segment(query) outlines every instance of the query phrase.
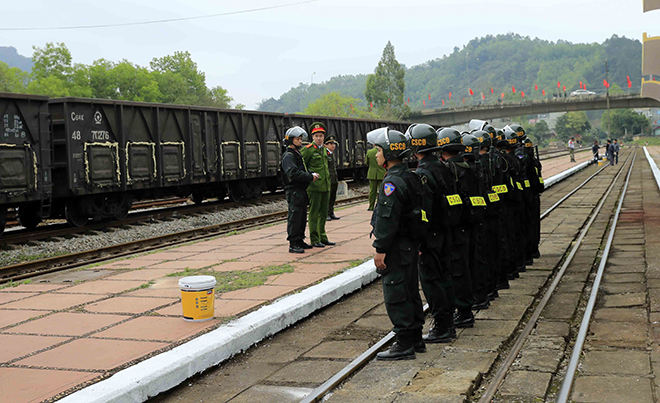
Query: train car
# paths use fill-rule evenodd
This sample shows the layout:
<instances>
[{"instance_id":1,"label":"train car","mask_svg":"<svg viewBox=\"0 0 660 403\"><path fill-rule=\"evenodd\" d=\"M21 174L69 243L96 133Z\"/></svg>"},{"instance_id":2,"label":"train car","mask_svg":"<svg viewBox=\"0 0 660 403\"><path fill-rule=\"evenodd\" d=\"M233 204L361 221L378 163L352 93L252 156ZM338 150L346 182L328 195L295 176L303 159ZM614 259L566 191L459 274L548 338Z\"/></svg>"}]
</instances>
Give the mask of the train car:
<instances>
[{"instance_id":1,"label":"train car","mask_svg":"<svg viewBox=\"0 0 660 403\"><path fill-rule=\"evenodd\" d=\"M36 227L43 217L49 216L52 187L51 164L51 145L48 120L48 97L5 93L0 93L0 115L2 119L2 129L0 133L0 234L4 230L8 208L17 208L19 223L28 228Z\"/></svg>"},{"instance_id":2,"label":"train car","mask_svg":"<svg viewBox=\"0 0 660 403\"><path fill-rule=\"evenodd\" d=\"M315 121L322 121L339 142L338 171L340 177L366 178L366 132L387 125L405 132L408 123L324 117L124 101L77 98L49 98L11 94L1 94L0 105L5 111L5 138L12 138L0 146L0 201L0 216L4 225L7 208L18 208L20 222L28 228L35 227L45 217L63 217L73 226L83 226L91 219L123 219L127 214L134 200L155 199L167 196L191 197L197 204L207 198L228 196L235 201L257 198L266 190L275 191L280 185L280 162L283 149L283 135L288 128L295 125L307 128Z\"/></svg>"}]
</instances>

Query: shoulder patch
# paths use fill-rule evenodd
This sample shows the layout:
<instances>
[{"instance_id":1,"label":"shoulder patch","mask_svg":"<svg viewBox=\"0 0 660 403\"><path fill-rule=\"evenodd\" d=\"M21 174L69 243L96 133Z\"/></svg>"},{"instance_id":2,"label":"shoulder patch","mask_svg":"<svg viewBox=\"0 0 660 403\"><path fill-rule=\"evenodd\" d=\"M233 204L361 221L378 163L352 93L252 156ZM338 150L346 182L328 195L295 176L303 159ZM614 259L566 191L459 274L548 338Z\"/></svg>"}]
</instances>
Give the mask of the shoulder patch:
<instances>
[{"instance_id":1,"label":"shoulder patch","mask_svg":"<svg viewBox=\"0 0 660 403\"><path fill-rule=\"evenodd\" d=\"M395 190L396 188L392 183L388 182L383 185L384 192L386 196L390 196Z\"/></svg>"},{"instance_id":2,"label":"shoulder patch","mask_svg":"<svg viewBox=\"0 0 660 403\"><path fill-rule=\"evenodd\" d=\"M314 143L311 143L307 145L306 148L308 148L312 147Z\"/></svg>"},{"instance_id":3,"label":"shoulder patch","mask_svg":"<svg viewBox=\"0 0 660 403\"><path fill-rule=\"evenodd\" d=\"M426 175L420 175L420 179L422 184L426 184L428 181L428 179Z\"/></svg>"}]
</instances>

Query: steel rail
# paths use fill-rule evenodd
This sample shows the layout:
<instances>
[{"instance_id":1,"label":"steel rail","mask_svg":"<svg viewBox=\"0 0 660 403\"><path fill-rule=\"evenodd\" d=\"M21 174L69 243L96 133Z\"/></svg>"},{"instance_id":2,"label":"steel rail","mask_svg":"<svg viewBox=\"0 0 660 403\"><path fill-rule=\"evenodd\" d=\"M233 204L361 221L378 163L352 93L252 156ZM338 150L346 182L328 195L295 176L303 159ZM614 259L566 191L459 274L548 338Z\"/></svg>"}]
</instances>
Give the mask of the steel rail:
<instances>
[{"instance_id":1,"label":"steel rail","mask_svg":"<svg viewBox=\"0 0 660 403\"><path fill-rule=\"evenodd\" d=\"M556 402L563 403L567 403L572 387L574 378L591 319L604 271L610 251L622 207L626 194L636 157L635 153L626 179L612 223L609 234L600 262L590 295L571 356L568 368L557 397Z\"/></svg>"},{"instance_id":2,"label":"steel rail","mask_svg":"<svg viewBox=\"0 0 660 403\"><path fill-rule=\"evenodd\" d=\"M487 403L491 401L505 377L509 369L517 357L523 346L527 338L535 326L542 312L571 262L576 254L592 224L595 220L623 171L624 163L621 167L612 181L606 192L602 197L597 207L594 209L588 222L583 228L579 236L566 259L552 281L523 330L519 335L516 340L510 351L481 397L478 403Z\"/></svg>"},{"instance_id":3,"label":"steel rail","mask_svg":"<svg viewBox=\"0 0 660 403\"><path fill-rule=\"evenodd\" d=\"M141 253L193 241L202 240L207 238L225 234L237 230L243 230L276 222L286 220L288 211L280 211L259 216L203 227L178 232L116 245L109 246L93 250L80 252L13 265L0 268L0 284L11 281L15 281L40 275L113 259L119 257ZM337 206L350 205L358 203L368 198L367 194L337 201Z\"/></svg>"},{"instance_id":4,"label":"steel rail","mask_svg":"<svg viewBox=\"0 0 660 403\"><path fill-rule=\"evenodd\" d=\"M393 340L395 336L394 332L390 332L365 352L363 353L321 385L315 389L300 402L303 403L311 403L320 401L331 391L347 379L354 373L375 357L379 350ZM617 176L612 182L610 186L610 191L627 161L627 158L619 170ZM428 310L428 304L424 306L424 313L426 314ZM596 214L594 214L589 224L594 221ZM582 233L581 238L585 237L587 230ZM606 197L604 196L600 206L602 206ZM578 190L576 189L570 194L573 194ZM575 254L576 247L571 256ZM562 201L567 200L566 196ZM558 283L560 278L555 281ZM557 285L553 283L555 288ZM565 267L562 268L565 272Z\"/></svg>"},{"instance_id":5,"label":"steel rail","mask_svg":"<svg viewBox=\"0 0 660 403\"><path fill-rule=\"evenodd\" d=\"M601 168L595 173L588 177L585 181L570 192L540 215L542 216L539 218L542 220L567 199L585 185L592 179L605 169L610 166L609 162L608 165L606 165ZM625 165L630 158L632 153L627 156L625 161L623 162L622 166Z\"/></svg>"}]
</instances>

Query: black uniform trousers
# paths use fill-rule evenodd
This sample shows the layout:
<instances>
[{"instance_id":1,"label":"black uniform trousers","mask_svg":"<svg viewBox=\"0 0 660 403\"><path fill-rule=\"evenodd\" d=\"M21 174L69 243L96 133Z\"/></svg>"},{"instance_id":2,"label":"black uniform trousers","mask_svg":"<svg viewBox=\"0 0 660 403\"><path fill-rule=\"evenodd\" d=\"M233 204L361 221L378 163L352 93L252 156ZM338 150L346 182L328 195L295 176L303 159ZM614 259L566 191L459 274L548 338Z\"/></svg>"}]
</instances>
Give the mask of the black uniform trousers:
<instances>
[{"instance_id":1,"label":"black uniform trousers","mask_svg":"<svg viewBox=\"0 0 660 403\"><path fill-rule=\"evenodd\" d=\"M400 239L395 242L385 256L386 269L381 272L384 298L387 313L393 325L393 329L400 344L407 347L418 341L422 340L422 329L424 321L424 316L421 298L419 293L418 260L418 246L415 242L405 239Z\"/></svg>"},{"instance_id":2,"label":"black uniform trousers","mask_svg":"<svg viewBox=\"0 0 660 403\"><path fill-rule=\"evenodd\" d=\"M338 187L338 183L331 183L328 208L328 216L333 215L334 213L334 207L336 200L336 195Z\"/></svg>"},{"instance_id":3,"label":"black uniform trousers","mask_svg":"<svg viewBox=\"0 0 660 403\"><path fill-rule=\"evenodd\" d=\"M488 300L488 264L486 256L486 251L484 247L486 236L486 226L484 222L479 222L474 225L471 232L470 247L470 269L473 291L473 295L475 303L480 303Z\"/></svg>"},{"instance_id":4,"label":"black uniform trousers","mask_svg":"<svg viewBox=\"0 0 660 403\"><path fill-rule=\"evenodd\" d=\"M450 260L444 251L446 247L446 238L447 232L442 229L437 230L429 230L425 241L426 243L421 249L419 270L421 286L429 306L430 313L435 322L435 326L440 328L447 329L453 327L454 297L451 275L449 271Z\"/></svg>"},{"instance_id":5,"label":"black uniform trousers","mask_svg":"<svg viewBox=\"0 0 660 403\"><path fill-rule=\"evenodd\" d=\"M307 221L307 212L308 198L306 190L289 186L286 190L286 198L288 205L287 230L287 240L291 243L296 243L302 241L305 236L305 229Z\"/></svg>"},{"instance_id":6,"label":"black uniform trousers","mask_svg":"<svg viewBox=\"0 0 660 403\"><path fill-rule=\"evenodd\" d=\"M471 310L474 300L470 267L470 243L472 228L468 225L461 224L451 228L452 237L450 242L447 243L448 249L447 253L451 256L451 271L454 294L454 305L457 310L462 311L466 311Z\"/></svg>"}]
</instances>

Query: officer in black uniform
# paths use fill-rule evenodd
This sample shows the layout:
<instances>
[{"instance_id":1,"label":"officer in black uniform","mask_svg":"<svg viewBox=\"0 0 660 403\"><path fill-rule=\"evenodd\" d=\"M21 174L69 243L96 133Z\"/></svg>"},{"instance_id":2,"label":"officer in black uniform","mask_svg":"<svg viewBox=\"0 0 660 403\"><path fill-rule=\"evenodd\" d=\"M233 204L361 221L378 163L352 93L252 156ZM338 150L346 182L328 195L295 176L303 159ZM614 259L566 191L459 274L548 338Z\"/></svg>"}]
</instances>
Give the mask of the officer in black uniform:
<instances>
[{"instance_id":1,"label":"officer in black uniform","mask_svg":"<svg viewBox=\"0 0 660 403\"><path fill-rule=\"evenodd\" d=\"M373 245L377 252L374 259L377 270L382 276L384 298L387 312L396 332L396 342L388 351L380 352L377 356L377 360L390 360L415 359L415 352L425 352L426 348L421 336L424 319L421 299L419 293L419 283L417 265L419 242L416 238L421 227L424 213L421 208L422 183L416 175L412 173L402 161L411 151L407 140L403 133L385 127L368 133L367 140L378 149L376 156L379 164L387 168L387 172L380 189L376 206L372 218L373 234L375 238Z\"/></svg>"},{"instance_id":2,"label":"officer in black uniform","mask_svg":"<svg viewBox=\"0 0 660 403\"><path fill-rule=\"evenodd\" d=\"M448 209L450 216L449 223L449 241L447 245L447 253L451 259L451 269L454 297L454 307L456 311L454 317L454 324L456 328L474 327L474 317L472 310L474 300L469 262L470 248L471 226L463 217L470 212L465 212L468 208L468 192L466 179L470 168L468 164L463 161L463 154L465 147L461 141L461 134L454 128L442 128L437 131L438 145L442 151L441 158L444 164L443 176L447 185L454 193L446 197L449 205Z\"/></svg>"},{"instance_id":3,"label":"officer in black uniform","mask_svg":"<svg viewBox=\"0 0 660 403\"><path fill-rule=\"evenodd\" d=\"M535 148L530 138L523 139L523 146L525 153L527 172L527 177L531 184L532 197L530 205L528 209L528 216L531 232L531 241L529 245L529 249L528 254L532 259L540 257L539 247L540 239L540 194L545 190L544 183L542 176L542 165L535 153Z\"/></svg>"},{"instance_id":4,"label":"officer in black uniform","mask_svg":"<svg viewBox=\"0 0 660 403\"><path fill-rule=\"evenodd\" d=\"M489 299L488 273L489 269L485 249L485 228L487 204L485 199L487 195L486 191L487 181L484 170L477 162L477 158L481 157L479 152L481 144L478 137L471 134L463 134L461 140L465 147L463 158L470 167L466 175L468 194L468 206L466 220L471 224L470 239L470 269L472 281L474 301L472 310L488 309L490 304Z\"/></svg>"},{"instance_id":5,"label":"officer in black uniform","mask_svg":"<svg viewBox=\"0 0 660 403\"><path fill-rule=\"evenodd\" d=\"M524 248L516 246L520 244L525 245L524 224L525 220L524 205L524 201L525 195L522 180L524 181L524 176L520 159L516 153L519 148L520 144L517 133L509 127L505 127L503 131L507 142L503 155L507 161L508 169L509 200L507 201L506 216L506 223L508 227L510 238L513 246L509 250L509 258L506 269L508 274L508 279L512 280L519 277L519 273L526 271L525 266Z\"/></svg>"},{"instance_id":6,"label":"officer in black uniform","mask_svg":"<svg viewBox=\"0 0 660 403\"><path fill-rule=\"evenodd\" d=\"M319 177L317 173L311 173L307 171L300 150L303 139L307 139L307 133L297 125L287 130L284 142L287 147L282 158L282 169L285 174L283 178L288 206L287 231L288 236L287 239L290 243L289 250L290 253L304 253L304 249L308 249L312 246L304 242L304 237L306 222L306 216L308 200L306 190L308 185Z\"/></svg>"},{"instance_id":7,"label":"officer in black uniform","mask_svg":"<svg viewBox=\"0 0 660 403\"><path fill-rule=\"evenodd\" d=\"M413 124L407 129L406 136L410 141L412 151L419 162L415 172L428 189L426 195L428 200L423 204L429 221L429 226L426 237L421 241L420 250L420 263L419 268L421 285L430 309L433 320L433 324L428 334L424 336L424 341L428 343L449 343L457 336L453 322L453 313L450 309L448 294L453 299L453 291L451 287L450 261L446 252L446 244L448 236L447 229L442 226L445 222L443 215L446 211L448 190L444 181L441 168L442 164L433 152L438 149L436 130L428 124Z\"/></svg>"}]
</instances>

